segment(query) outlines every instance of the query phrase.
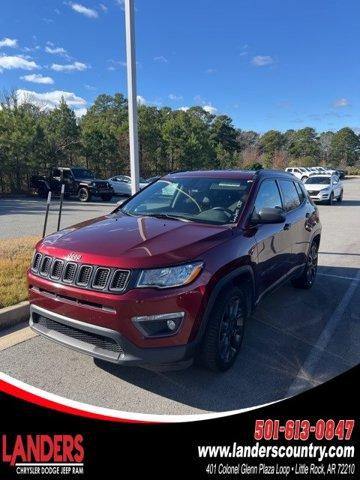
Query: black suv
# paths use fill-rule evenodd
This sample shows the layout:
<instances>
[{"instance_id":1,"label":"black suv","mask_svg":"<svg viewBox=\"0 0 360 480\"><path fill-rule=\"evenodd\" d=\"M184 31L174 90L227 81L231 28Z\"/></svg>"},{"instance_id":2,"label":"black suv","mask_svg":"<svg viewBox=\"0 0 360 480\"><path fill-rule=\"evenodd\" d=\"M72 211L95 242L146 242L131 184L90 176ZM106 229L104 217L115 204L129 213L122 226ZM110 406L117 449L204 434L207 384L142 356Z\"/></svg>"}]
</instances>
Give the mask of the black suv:
<instances>
[{"instance_id":1,"label":"black suv","mask_svg":"<svg viewBox=\"0 0 360 480\"><path fill-rule=\"evenodd\" d=\"M40 196L45 197L50 190L55 194L60 194L62 182L65 184L65 197L76 196L81 202L89 202L93 196L97 196L106 201L110 201L114 195L114 191L110 184L104 180L96 179L93 172L83 167L58 167L53 169L49 177L41 176L34 176L31 180L31 186Z\"/></svg>"}]
</instances>

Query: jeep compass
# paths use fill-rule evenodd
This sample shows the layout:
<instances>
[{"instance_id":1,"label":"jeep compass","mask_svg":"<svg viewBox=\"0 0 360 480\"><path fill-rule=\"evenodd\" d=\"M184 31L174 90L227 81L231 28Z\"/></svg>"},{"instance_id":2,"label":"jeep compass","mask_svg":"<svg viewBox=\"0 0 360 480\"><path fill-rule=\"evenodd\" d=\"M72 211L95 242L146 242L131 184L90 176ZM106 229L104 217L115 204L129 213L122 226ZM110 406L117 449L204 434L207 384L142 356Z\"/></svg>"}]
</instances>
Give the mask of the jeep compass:
<instances>
[{"instance_id":1,"label":"jeep compass","mask_svg":"<svg viewBox=\"0 0 360 480\"><path fill-rule=\"evenodd\" d=\"M285 172L261 170L259 171L213 171L179 172L164 176L129 199L111 213L51 234L38 243L28 273L29 292L31 307L30 325L37 332L54 341L95 357L122 365L170 364L194 359L209 369L224 371L232 366L241 347L245 322L264 295L290 279L295 287L309 289L315 281L321 229L317 207L313 204L300 180Z\"/></svg>"}]
</instances>

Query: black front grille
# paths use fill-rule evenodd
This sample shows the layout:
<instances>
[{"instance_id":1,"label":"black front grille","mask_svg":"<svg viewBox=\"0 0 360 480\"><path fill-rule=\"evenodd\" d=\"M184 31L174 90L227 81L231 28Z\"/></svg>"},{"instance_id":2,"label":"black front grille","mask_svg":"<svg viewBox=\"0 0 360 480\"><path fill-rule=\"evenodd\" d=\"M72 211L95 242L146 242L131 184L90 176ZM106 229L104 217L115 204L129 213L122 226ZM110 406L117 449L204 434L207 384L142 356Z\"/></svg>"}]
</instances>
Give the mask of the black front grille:
<instances>
[{"instance_id":1,"label":"black front grille","mask_svg":"<svg viewBox=\"0 0 360 480\"><path fill-rule=\"evenodd\" d=\"M42 255L40 253L36 253L34 256L32 266L32 270L34 271L38 271L41 261Z\"/></svg>"},{"instance_id":2,"label":"black front grille","mask_svg":"<svg viewBox=\"0 0 360 480\"><path fill-rule=\"evenodd\" d=\"M114 273L111 283L110 290L122 291L125 287L129 276L129 271L123 270L116 270Z\"/></svg>"},{"instance_id":3,"label":"black front grille","mask_svg":"<svg viewBox=\"0 0 360 480\"><path fill-rule=\"evenodd\" d=\"M319 193L319 191L310 191L309 189L308 193L311 195L318 195Z\"/></svg>"},{"instance_id":4,"label":"black front grille","mask_svg":"<svg viewBox=\"0 0 360 480\"><path fill-rule=\"evenodd\" d=\"M93 288L100 289L104 289L106 286L110 271L108 268L103 268L99 267L96 271L93 282L92 284Z\"/></svg>"},{"instance_id":5,"label":"black front grille","mask_svg":"<svg viewBox=\"0 0 360 480\"><path fill-rule=\"evenodd\" d=\"M56 259L53 264L51 272L51 278L57 280L58 280L61 278L63 267L63 261L61 260Z\"/></svg>"},{"instance_id":6,"label":"black front grille","mask_svg":"<svg viewBox=\"0 0 360 480\"><path fill-rule=\"evenodd\" d=\"M77 267L77 264L72 262L68 262L70 263L67 263L65 268L63 277L63 281L67 283L72 283L74 280Z\"/></svg>"},{"instance_id":7,"label":"black front grille","mask_svg":"<svg viewBox=\"0 0 360 480\"><path fill-rule=\"evenodd\" d=\"M34 314L33 317L34 324L37 324L72 338L86 343L105 350L121 354L124 353L120 345L112 338L93 333L76 328L53 320L38 314Z\"/></svg>"},{"instance_id":8,"label":"black front grille","mask_svg":"<svg viewBox=\"0 0 360 480\"><path fill-rule=\"evenodd\" d=\"M118 294L126 290L130 279L131 272L127 270L82 264L76 262L63 260L36 252L32 260L31 270L34 275L38 275L42 277L46 277L57 283L63 283L75 286L79 288L93 290L104 290L114 294Z\"/></svg>"},{"instance_id":9,"label":"black front grille","mask_svg":"<svg viewBox=\"0 0 360 480\"><path fill-rule=\"evenodd\" d=\"M52 262L52 258L48 256L44 256L42 261L41 263L40 270L40 274L43 276L48 276L48 275L50 271L50 267Z\"/></svg>"},{"instance_id":10,"label":"black front grille","mask_svg":"<svg viewBox=\"0 0 360 480\"><path fill-rule=\"evenodd\" d=\"M92 267L87 265L84 265L80 267L80 269L77 281L77 285L83 286L87 286L89 282L91 275L92 271Z\"/></svg>"}]
</instances>

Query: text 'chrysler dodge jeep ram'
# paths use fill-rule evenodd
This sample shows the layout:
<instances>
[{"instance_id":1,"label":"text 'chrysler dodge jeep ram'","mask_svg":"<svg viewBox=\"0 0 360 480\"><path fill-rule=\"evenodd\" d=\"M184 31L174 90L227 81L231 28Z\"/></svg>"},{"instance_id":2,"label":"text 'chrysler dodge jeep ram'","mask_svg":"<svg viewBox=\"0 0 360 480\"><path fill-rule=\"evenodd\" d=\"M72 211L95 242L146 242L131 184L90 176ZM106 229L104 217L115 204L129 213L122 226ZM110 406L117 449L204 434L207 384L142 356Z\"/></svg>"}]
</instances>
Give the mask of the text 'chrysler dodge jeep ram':
<instances>
[{"instance_id":1,"label":"text 'chrysler dodge jeep ram'","mask_svg":"<svg viewBox=\"0 0 360 480\"><path fill-rule=\"evenodd\" d=\"M315 280L321 229L317 207L313 204L300 180L285 172L261 170L255 171L214 171L180 172L164 176L129 199L111 213L52 234L38 243L28 275L31 310L30 326L37 332L48 338L97 358L124 365L170 364L194 359L210 369L224 371L232 366L240 349L246 320L264 295L288 280L296 287L309 289Z\"/></svg>"}]
</instances>

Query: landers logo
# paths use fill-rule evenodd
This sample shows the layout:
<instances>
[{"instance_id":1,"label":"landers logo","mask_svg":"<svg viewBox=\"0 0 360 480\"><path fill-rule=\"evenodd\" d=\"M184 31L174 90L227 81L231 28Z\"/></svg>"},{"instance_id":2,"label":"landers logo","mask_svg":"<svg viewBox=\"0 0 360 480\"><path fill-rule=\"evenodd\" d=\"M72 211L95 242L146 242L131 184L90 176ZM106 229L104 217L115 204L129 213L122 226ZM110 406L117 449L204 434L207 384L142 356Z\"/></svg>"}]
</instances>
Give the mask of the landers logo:
<instances>
[{"instance_id":1,"label":"landers logo","mask_svg":"<svg viewBox=\"0 0 360 480\"><path fill-rule=\"evenodd\" d=\"M84 473L84 456L83 437L81 434L73 435L53 435L39 434L37 435L17 435L13 438L8 435L2 435L2 461L16 468L16 474L80 474Z\"/></svg>"}]
</instances>

